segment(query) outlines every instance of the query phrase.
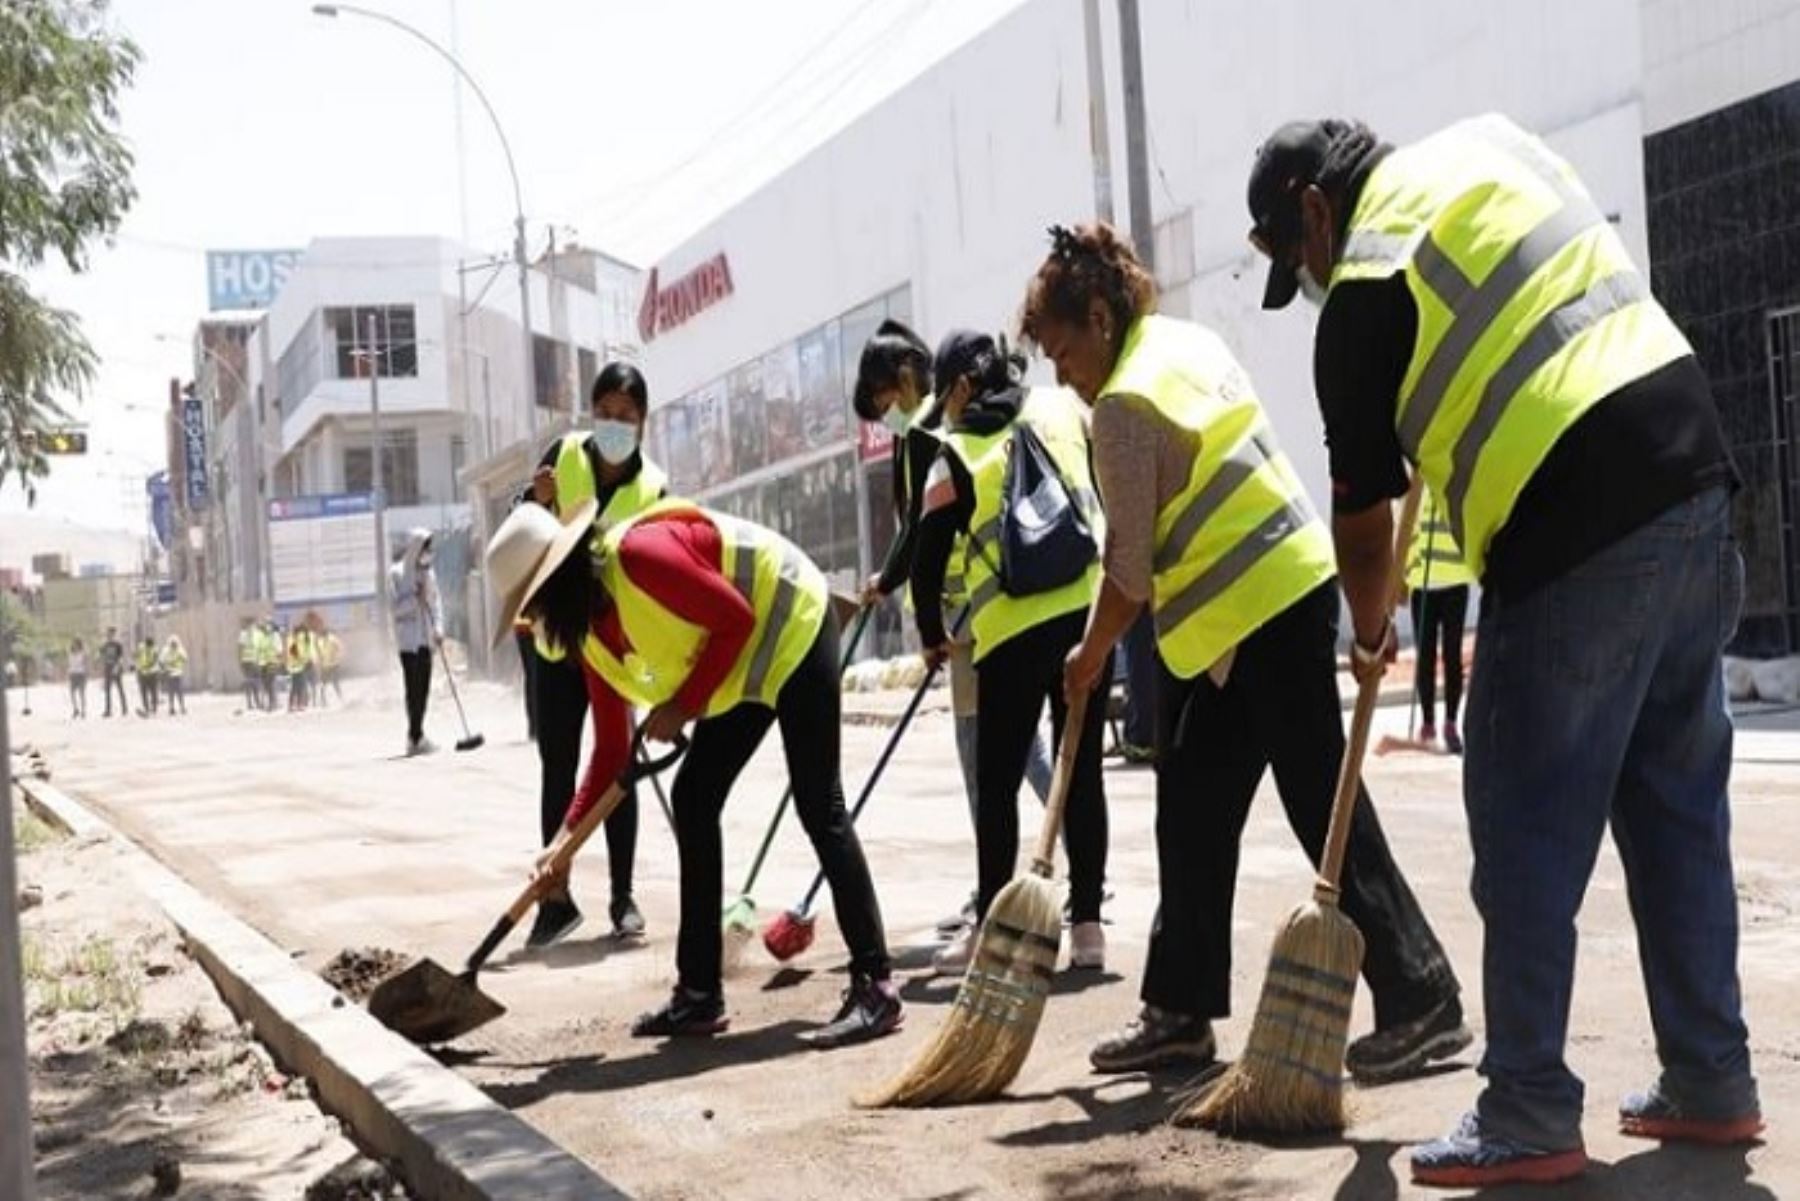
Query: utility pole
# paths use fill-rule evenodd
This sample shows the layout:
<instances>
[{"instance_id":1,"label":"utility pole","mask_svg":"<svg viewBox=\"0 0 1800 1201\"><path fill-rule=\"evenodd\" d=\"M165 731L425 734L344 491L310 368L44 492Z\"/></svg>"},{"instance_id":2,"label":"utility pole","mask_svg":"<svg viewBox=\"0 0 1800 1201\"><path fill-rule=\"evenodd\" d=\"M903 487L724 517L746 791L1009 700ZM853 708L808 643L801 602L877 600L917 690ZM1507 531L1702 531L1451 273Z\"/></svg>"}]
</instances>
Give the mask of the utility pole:
<instances>
[{"instance_id":1,"label":"utility pole","mask_svg":"<svg viewBox=\"0 0 1800 1201\"><path fill-rule=\"evenodd\" d=\"M530 301L531 286L526 244L526 228L525 219L522 212L517 216L514 249L520 284L522 339L524 358L525 405L527 414L527 427L534 446L538 427L536 394L537 385Z\"/></svg>"},{"instance_id":2,"label":"utility pole","mask_svg":"<svg viewBox=\"0 0 1800 1201\"><path fill-rule=\"evenodd\" d=\"M13 829L13 791L10 776L9 691L0 686L0 797L4 802L0 816L0 1195L31 1201L36 1197L32 1152L33 1146L29 1100L22 969L22 942L17 903L18 887ZM8 622L0 622L0 661L10 658L11 634Z\"/></svg>"},{"instance_id":3,"label":"utility pole","mask_svg":"<svg viewBox=\"0 0 1800 1201\"><path fill-rule=\"evenodd\" d=\"M491 457L494 452L493 443L494 435L490 373L490 359L484 354L482 360L482 380L484 411L483 427L484 431L483 445L484 449L484 460Z\"/></svg>"},{"instance_id":4,"label":"utility pole","mask_svg":"<svg viewBox=\"0 0 1800 1201\"><path fill-rule=\"evenodd\" d=\"M1110 150L1110 141L1099 0L1084 0L1084 22L1089 100L1090 143L1093 164L1096 219L1109 225L1114 222Z\"/></svg>"},{"instance_id":5,"label":"utility pole","mask_svg":"<svg viewBox=\"0 0 1800 1201\"><path fill-rule=\"evenodd\" d=\"M380 365L377 349L377 316L371 311L366 320L367 340L364 360L369 370L372 441L372 477L375 551L374 578L382 644L386 646L390 633L390 616L387 583L387 539L385 526L384 459L385 446L382 429L378 382Z\"/></svg>"},{"instance_id":6,"label":"utility pole","mask_svg":"<svg viewBox=\"0 0 1800 1201\"><path fill-rule=\"evenodd\" d=\"M1148 180L1149 171L1138 0L1119 0L1122 78L1127 149L1128 185L1131 231L1134 248L1146 268L1154 275L1154 232Z\"/></svg>"}]
</instances>

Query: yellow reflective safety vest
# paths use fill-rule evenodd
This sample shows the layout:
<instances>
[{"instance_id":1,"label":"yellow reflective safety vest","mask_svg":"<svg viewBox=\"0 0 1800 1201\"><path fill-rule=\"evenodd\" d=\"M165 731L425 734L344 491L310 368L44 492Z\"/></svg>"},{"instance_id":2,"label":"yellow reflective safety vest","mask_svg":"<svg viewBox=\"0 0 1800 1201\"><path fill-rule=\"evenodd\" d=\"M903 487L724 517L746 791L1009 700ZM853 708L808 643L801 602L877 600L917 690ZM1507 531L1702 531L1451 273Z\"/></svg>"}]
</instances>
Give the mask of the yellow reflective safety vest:
<instances>
[{"instance_id":1,"label":"yellow reflective safety vest","mask_svg":"<svg viewBox=\"0 0 1800 1201\"><path fill-rule=\"evenodd\" d=\"M1015 423L988 435L956 430L945 436L946 452L956 454L970 476L974 490L974 504L963 552L963 580L968 592L974 662L978 662L1003 642L1057 617L1086 609L1094 600L1101 576L1098 554L1081 577L1056 589L1024 597L1009 596L1000 585L999 570L1005 477L1014 426L1023 421L1033 428L1056 463L1066 487L1087 520L1098 546L1104 540L1104 518L1091 476L1085 415L1079 399L1066 388L1030 387Z\"/></svg>"},{"instance_id":2,"label":"yellow reflective safety vest","mask_svg":"<svg viewBox=\"0 0 1800 1201\"><path fill-rule=\"evenodd\" d=\"M598 495L598 483L586 446L589 434L575 431L561 438L553 472L556 481L558 510L566 514ZM667 486L666 474L640 452L640 468L637 475L614 490L605 507L596 517L596 535L642 513L662 498ZM557 662L565 657L563 650L546 639L541 630L533 630L536 652L546 661Z\"/></svg>"},{"instance_id":3,"label":"yellow reflective safety vest","mask_svg":"<svg viewBox=\"0 0 1800 1201\"><path fill-rule=\"evenodd\" d=\"M1595 402L1693 351L1654 297L1619 237L1568 165L1539 140L1501 116L1469 119L1391 153L1371 171L1348 223L1344 248L1329 284L1403 276L1418 308L1418 332L1395 412L1401 446L1440 498L1471 572L1480 577L1489 545L1553 445Z\"/></svg>"},{"instance_id":4,"label":"yellow reflective safety vest","mask_svg":"<svg viewBox=\"0 0 1800 1201\"><path fill-rule=\"evenodd\" d=\"M1188 483L1160 509L1156 517L1151 606L1160 655L1173 674L1186 680L1207 670L1245 638L1336 574L1333 541L1279 444L1247 374L1218 335L1197 324L1153 314L1132 322L1110 379L1100 388L1099 406L1128 395L1144 398L1172 423L1197 435L1198 449Z\"/></svg>"},{"instance_id":5,"label":"yellow reflective safety vest","mask_svg":"<svg viewBox=\"0 0 1800 1201\"><path fill-rule=\"evenodd\" d=\"M1413 591L1436 590L1468 585L1475 579L1462 555L1441 505L1428 488L1423 494L1421 506L1408 555L1406 570L1406 585Z\"/></svg>"},{"instance_id":6,"label":"yellow reflective safety vest","mask_svg":"<svg viewBox=\"0 0 1800 1201\"><path fill-rule=\"evenodd\" d=\"M159 659L160 666L163 674L178 678L184 677L187 664L187 656L184 650L165 648L161 653Z\"/></svg>"},{"instance_id":7,"label":"yellow reflective safety vest","mask_svg":"<svg viewBox=\"0 0 1800 1201\"><path fill-rule=\"evenodd\" d=\"M288 640L286 651L286 667L289 674L299 674L304 672L310 657L310 638L303 632L291 636Z\"/></svg>"},{"instance_id":8,"label":"yellow reflective safety vest","mask_svg":"<svg viewBox=\"0 0 1800 1201\"><path fill-rule=\"evenodd\" d=\"M582 643L583 658L618 694L637 706L651 707L672 699L688 676L708 634L701 628L681 619L632 582L620 563L619 549L627 534L639 523L679 512L697 512L716 527L722 540L721 570L754 611L755 625L735 664L709 699L701 716L717 716L746 701L773 708L780 690L814 644L827 617L828 589L824 575L798 548L772 530L682 501L664 501L607 531L600 539L600 579L613 601L629 651L621 661L591 632Z\"/></svg>"},{"instance_id":9,"label":"yellow reflective safety vest","mask_svg":"<svg viewBox=\"0 0 1800 1201\"><path fill-rule=\"evenodd\" d=\"M269 629L258 629L257 634L257 663L263 667L274 667L280 665L282 658L282 646L279 634Z\"/></svg>"},{"instance_id":10,"label":"yellow reflective safety vest","mask_svg":"<svg viewBox=\"0 0 1800 1201\"><path fill-rule=\"evenodd\" d=\"M252 627L241 630L238 636L238 651L240 665L254 665L257 661L258 655L256 630Z\"/></svg>"},{"instance_id":11,"label":"yellow reflective safety vest","mask_svg":"<svg viewBox=\"0 0 1800 1201\"><path fill-rule=\"evenodd\" d=\"M323 668L330 669L336 668L341 662L343 650L341 640L335 633L328 632L317 640L316 647L318 661Z\"/></svg>"}]
</instances>

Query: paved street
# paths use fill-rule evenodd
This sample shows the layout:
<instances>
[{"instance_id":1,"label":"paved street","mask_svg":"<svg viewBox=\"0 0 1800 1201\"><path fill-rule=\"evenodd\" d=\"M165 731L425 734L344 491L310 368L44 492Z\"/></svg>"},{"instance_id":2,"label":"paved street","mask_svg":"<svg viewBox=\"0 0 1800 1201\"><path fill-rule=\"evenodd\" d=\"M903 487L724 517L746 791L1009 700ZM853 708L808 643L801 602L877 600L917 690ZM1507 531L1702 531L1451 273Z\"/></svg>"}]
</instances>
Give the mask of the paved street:
<instances>
[{"instance_id":1,"label":"paved street","mask_svg":"<svg viewBox=\"0 0 1800 1201\"><path fill-rule=\"evenodd\" d=\"M933 920L960 902L974 874L971 837L946 714L929 712L909 734L862 824L891 935L907 971L908 1027L897 1039L826 1055L803 1050L792 1035L829 1014L841 986L841 946L828 918L796 970L778 970L759 948L728 986L733 1030L714 1042L662 1047L628 1038L630 1018L660 999L670 980L676 903L673 841L647 790L637 875L651 934L644 947L622 950L598 935L604 924L604 844L596 839L576 874L591 922L573 944L540 956L506 951L484 982L511 1012L445 1053L456 1069L640 1197L877 1197L901 1198L1112 1197L1379 1199L1419 1195L1406 1181L1405 1144L1440 1133L1475 1094L1474 1058L1425 1081L1355 1094L1356 1122L1347 1137L1276 1149L1164 1126L1177 1079L1099 1078L1087 1070L1086 1047L1131 1014L1155 889L1150 773L1116 766L1107 771L1112 827L1109 973L1062 979L1026 1068L1006 1100L979 1107L924 1113L861 1113L848 1096L894 1072L942 1017L951 986L923 979ZM459 756L447 696L436 699L428 725L443 754L405 761L396 682L354 684L349 707L299 715L242 715L234 698L195 697L191 718L70 722L47 692L14 732L47 752L58 784L94 805L189 879L315 967L346 946L380 945L458 962L512 895L536 846L536 764L515 698L485 685L467 690L486 748ZM1788 1133L1800 1105L1800 724L1792 713L1745 722L1734 781L1745 988L1772 1143L1746 1153L1667 1150L1617 1137L1608 1118L1620 1094L1647 1081L1654 1065L1618 858L1606 847L1582 920L1582 954L1570 1057L1589 1084L1588 1144L1598 1163L1584 1183L1555 1191L1556 1198L1760 1201L1800 1194L1800 1157ZM1455 760L1413 755L1372 761L1368 777L1399 857L1453 954L1478 1024L1480 967ZM1267 784L1247 834L1237 915L1236 1016L1220 1029L1227 1053L1242 1046L1274 921L1307 893L1308 872ZM745 776L726 813L727 895L734 891L783 783L773 738ZM756 896L765 917L800 897L814 864L791 818ZM853 724L843 734L852 796L890 731ZM1353 1032L1370 1022L1364 989ZM1404 710L1384 710L1383 724L1404 723Z\"/></svg>"}]
</instances>

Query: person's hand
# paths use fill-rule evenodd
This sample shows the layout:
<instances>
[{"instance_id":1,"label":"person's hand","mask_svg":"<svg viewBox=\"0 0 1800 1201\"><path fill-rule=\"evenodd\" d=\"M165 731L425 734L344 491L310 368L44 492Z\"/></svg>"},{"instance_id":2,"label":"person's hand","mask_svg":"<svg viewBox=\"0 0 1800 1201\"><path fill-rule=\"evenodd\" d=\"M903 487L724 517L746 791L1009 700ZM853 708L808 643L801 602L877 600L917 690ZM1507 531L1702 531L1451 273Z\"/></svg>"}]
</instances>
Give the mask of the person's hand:
<instances>
[{"instance_id":1,"label":"person's hand","mask_svg":"<svg viewBox=\"0 0 1800 1201\"><path fill-rule=\"evenodd\" d=\"M673 743L692 716L677 701L671 700L657 706L646 716L643 726L645 739L662 743Z\"/></svg>"},{"instance_id":2,"label":"person's hand","mask_svg":"<svg viewBox=\"0 0 1800 1201\"><path fill-rule=\"evenodd\" d=\"M557 497L556 483L553 471L549 466L539 466L535 472L532 481L532 495L536 502L547 507L554 507Z\"/></svg>"},{"instance_id":3,"label":"person's hand","mask_svg":"<svg viewBox=\"0 0 1800 1201\"><path fill-rule=\"evenodd\" d=\"M921 652L921 656L928 671L935 671L941 668L950 657L953 645L948 639L934 646L924 647Z\"/></svg>"},{"instance_id":4,"label":"person's hand","mask_svg":"<svg viewBox=\"0 0 1800 1201\"><path fill-rule=\"evenodd\" d=\"M531 881L537 888L539 895L554 895L567 891L568 870L566 866L558 869L553 865L562 842L560 837L536 857L531 875Z\"/></svg>"},{"instance_id":5,"label":"person's hand","mask_svg":"<svg viewBox=\"0 0 1800 1201\"><path fill-rule=\"evenodd\" d=\"M883 594L880 585L880 574L873 574L866 580L859 595L860 604L865 607L873 606L882 600Z\"/></svg>"},{"instance_id":6,"label":"person's hand","mask_svg":"<svg viewBox=\"0 0 1800 1201\"><path fill-rule=\"evenodd\" d=\"M1095 654L1085 640L1070 651L1065 661L1064 674L1064 688L1065 700L1072 704L1076 698L1091 693L1098 683L1106 662L1106 653Z\"/></svg>"},{"instance_id":7,"label":"person's hand","mask_svg":"<svg viewBox=\"0 0 1800 1201\"><path fill-rule=\"evenodd\" d=\"M1354 638L1350 658L1351 673L1359 685L1384 677L1388 667L1397 658L1397 637L1391 617L1384 620L1381 632L1367 644L1359 637Z\"/></svg>"}]
</instances>

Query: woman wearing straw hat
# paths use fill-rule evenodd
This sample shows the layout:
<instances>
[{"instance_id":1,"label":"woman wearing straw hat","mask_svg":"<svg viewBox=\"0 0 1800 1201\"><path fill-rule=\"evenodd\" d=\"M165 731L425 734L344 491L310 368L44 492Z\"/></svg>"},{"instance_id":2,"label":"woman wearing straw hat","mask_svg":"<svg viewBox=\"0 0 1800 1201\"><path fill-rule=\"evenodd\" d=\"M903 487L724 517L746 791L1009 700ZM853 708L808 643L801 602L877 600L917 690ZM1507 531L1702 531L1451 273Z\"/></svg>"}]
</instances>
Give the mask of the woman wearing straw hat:
<instances>
[{"instance_id":1,"label":"woman wearing straw hat","mask_svg":"<svg viewBox=\"0 0 1800 1201\"><path fill-rule=\"evenodd\" d=\"M1023 331L1054 361L1058 377L1092 406L1095 471L1108 514L1105 577L1085 638L1067 660L1069 691L1092 687L1114 644L1148 603L1154 618L1160 663L1156 768L1160 906L1152 934L1139 1017L1091 1052L1097 1071L1123 1071L1179 1060L1208 1063L1217 1055L1210 1021L1229 1014L1232 913L1241 830L1260 781L1271 766L1291 826L1312 858L1321 854L1345 740L1335 671L1339 597L1330 537L1279 447L1246 373L1217 336L1198 326L1154 314L1156 286L1131 249L1108 225L1052 229L1053 248L1030 285L1023 312ZM1468 1045L1454 971L1392 857L1366 793L1356 803L1343 884L1343 907L1368 941L1364 972L1374 997L1377 1031L1350 1048L1348 1065L1361 1079L1395 1079Z\"/></svg>"},{"instance_id":2,"label":"woman wearing straw hat","mask_svg":"<svg viewBox=\"0 0 1800 1201\"><path fill-rule=\"evenodd\" d=\"M692 721L691 748L671 788L682 884L676 984L668 1004L633 1023L637 1037L712 1035L726 1029L721 958L722 857L720 815L732 785L773 724L779 723L796 807L831 889L839 925L851 953L851 983L834 1020L807 1036L814 1046L836 1046L880 1036L899 1028L902 1016L873 882L844 804L839 767L840 703L837 633L829 618L824 576L798 549L769 529L680 502L664 502L598 535L593 532L595 505L590 500L569 514L565 525L539 506L521 506L503 523L487 549L488 576L503 599L498 627L503 637L522 614L537 622L552 645L578 649L596 713L618 736L596 740L596 752L556 839L540 858L540 871L624 764L629 703L649 707L645 737L670 742Z\"/></svg>"}]
</instances>

